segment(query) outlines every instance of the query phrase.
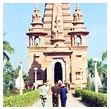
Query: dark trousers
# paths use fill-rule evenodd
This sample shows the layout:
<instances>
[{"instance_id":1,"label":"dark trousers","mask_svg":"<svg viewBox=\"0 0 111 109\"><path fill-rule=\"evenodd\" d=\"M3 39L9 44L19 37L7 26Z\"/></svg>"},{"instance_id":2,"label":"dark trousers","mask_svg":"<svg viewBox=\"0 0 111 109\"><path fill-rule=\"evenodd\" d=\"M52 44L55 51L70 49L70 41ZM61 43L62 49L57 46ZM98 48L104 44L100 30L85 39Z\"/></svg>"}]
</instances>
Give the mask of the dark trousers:
<instances>
[{"instance_id":1,"label":"dark trousers","mask_svg":"<svg viewBox=\"0 0 111 109\"><path fill-rule=\"evenodd\" d=\"M68 99L61 99L61 107L66 107L66 100Z\"/></svg>"},{"instance_id":2,"label":"dark trousers","mask_svg":"<svg viewBox=\"0 0 111 109\"><path fill-rule=\"evenodd\" d=\"M53 95L52 100L53 107L59 107L59 97L54 97Z\"/></svg>"}]
</instances>

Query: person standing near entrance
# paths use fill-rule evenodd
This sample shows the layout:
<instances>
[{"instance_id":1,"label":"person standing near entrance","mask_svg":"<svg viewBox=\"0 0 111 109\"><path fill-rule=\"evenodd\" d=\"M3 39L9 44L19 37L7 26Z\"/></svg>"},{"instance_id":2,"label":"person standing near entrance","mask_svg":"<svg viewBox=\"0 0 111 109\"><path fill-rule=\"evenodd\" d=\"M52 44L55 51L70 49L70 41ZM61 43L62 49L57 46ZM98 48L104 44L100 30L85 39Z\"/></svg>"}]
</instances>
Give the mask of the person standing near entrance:
<instances>
[{"instance_id":1,"label":"person standing near entrance","mask_svg":"<svg viewBox=\"0 0 111 109\"><path fill-rule=\"evenodd\" d=\"M65 88L65 84L62 84L62 86L60 90L60 95L61 103L61 107L66 107L67 94L68 92L66 86Z\"/></svg>"},{"instance_id":2,"label":"person standing near entrance","mask_svg":"<svg viewBox=\"0 0 111 109\"><path fill-rule=\"evenodd\" d=\"M39 88L40 92L41 103L43 107L47 107L48 92L49 90L47 86L47 83L44 83L43 86L42 86Z\"/></svg>"},{"instance_id":3,"label":"person standing near entrance","mask_svg":"<svg viewBox=\"0 0 111 109\"><path fill-rule=\"evenodd\" d=\"M51 87L52 95L52 101L53 107L59 107L59 96L60 88L59 88L57 83L55 83L55 85Z\"/></svg>"}]
</instances>

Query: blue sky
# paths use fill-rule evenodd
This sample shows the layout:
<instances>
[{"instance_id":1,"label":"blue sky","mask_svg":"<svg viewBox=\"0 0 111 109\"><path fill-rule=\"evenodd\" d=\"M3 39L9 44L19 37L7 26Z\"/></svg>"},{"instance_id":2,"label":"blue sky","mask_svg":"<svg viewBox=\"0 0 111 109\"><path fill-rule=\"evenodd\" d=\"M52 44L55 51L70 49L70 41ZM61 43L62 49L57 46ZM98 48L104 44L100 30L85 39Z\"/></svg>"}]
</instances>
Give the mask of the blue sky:
<instances>
[{"instance_id":1,"label":"blue sky","mask_svg":"<svg viewBox=\"0 0 111 109\"><path fill-rule=\"evenodd\" d=\"M15 50L15 53L10 55L11 62L13 66L13 68L15 68L19 65L21 60L23 63L23 70L26 72L28 72L28 48L27 50L28 44L28 37L26 34L26 33L31 26L30 24L32 19L32 14L35 8L35 4L33 3L4 3L3 8L3 32L7 33L5 36L4 40L7 40L10 44ZM88 36L87 36L88 54L88 58L99 57L97 58L101 59L102 52L106 51L107 49L107 4L105 3L80 3L79 6L83 14L83 17L85 25L88 31L90 32ZM43 15L44 9L44 3L40 4L38 4L38 6L42 15ZM71 3L71 7L72 15L75 11L76 3Z\"/></svg>"}]
</instances>

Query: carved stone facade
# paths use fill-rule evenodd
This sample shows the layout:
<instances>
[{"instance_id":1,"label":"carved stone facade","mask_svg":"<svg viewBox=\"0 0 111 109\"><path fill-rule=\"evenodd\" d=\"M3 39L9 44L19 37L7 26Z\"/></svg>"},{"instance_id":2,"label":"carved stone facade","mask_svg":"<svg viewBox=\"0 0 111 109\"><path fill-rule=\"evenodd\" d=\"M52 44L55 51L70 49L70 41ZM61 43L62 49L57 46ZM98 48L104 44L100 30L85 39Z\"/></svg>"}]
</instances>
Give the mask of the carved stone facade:
<instances>
[{"instance_id":1,"label":"carved stone facade","mask_svg":"<svg viewBox=\"0 0 111 109\"><path fill-rule=\"evenodd\" d=\"M75 11L75 12L72 17L69 3L46 3L44 13L43 19L42 21L41 16L37 4L32 17L32 22L31 24L32 26L26 34L29 36L28 57L29 55L29 81L32 85L35 81L35 74L34 68L36 67L38 68L36 73L37 81L42 79L44 83L48 80L50 84L54 84L52 83L59 81L57 80L62 80L62 82L69 81L71 82L71 86L72 88L76 87L80 87L80 79L82 76L82 83L84 88L87 84L87 51L88 47L86 43L86 37L89 33L85 27L84 28L83 16L79 7L77 5Z\"/></svg>"}]
</instances>

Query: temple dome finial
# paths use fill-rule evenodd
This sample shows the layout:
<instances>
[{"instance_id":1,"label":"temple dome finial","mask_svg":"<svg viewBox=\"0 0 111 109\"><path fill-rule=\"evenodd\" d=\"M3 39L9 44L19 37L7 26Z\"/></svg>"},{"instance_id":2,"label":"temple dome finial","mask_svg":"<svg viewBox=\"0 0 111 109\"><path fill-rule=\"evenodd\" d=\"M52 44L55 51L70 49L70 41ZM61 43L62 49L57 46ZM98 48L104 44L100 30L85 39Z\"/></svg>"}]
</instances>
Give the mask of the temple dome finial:
<instances>
[{"instance_id":1,"label":"temple dome finial","mask_svg":"<svg viewBox=\"0 0 111 109\"><path fill-rule=\"evenodd\" d=\"M76 8L80 7L79 6L78 2L77 4L76 2Z\"/></svg>"},{"instance_id":2,"label":"temple dome finial","mask_svg":"<svg viewBox=\"0 0 111 109\"><path fill-rule=\"evenodd\" d=\"M35 4L35 9L38 9L38 3Z\"/></svg>"}]
</instances>

